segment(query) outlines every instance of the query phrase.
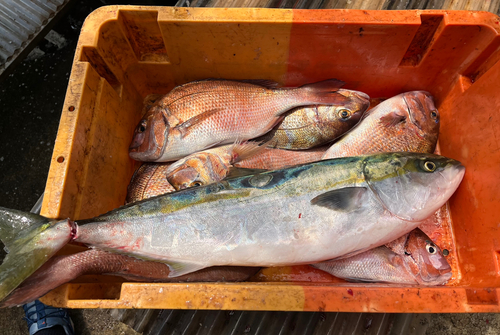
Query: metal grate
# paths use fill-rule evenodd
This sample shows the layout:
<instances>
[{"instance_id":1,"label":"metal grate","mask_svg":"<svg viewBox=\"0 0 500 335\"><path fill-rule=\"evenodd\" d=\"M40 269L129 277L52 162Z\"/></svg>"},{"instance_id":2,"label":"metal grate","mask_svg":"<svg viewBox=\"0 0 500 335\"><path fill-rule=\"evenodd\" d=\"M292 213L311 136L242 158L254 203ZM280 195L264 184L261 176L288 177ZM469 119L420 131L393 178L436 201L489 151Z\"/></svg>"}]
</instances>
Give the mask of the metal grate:
<instances>
[{"instance_id":1,"label":"metal grate","mask_svg":"<svg viewBox=\"0 0 500 335\"><path fill-rule=\"evenodd\" d=\"M31 47L37 42L37 36L41 38L51 22L71 0L0 0L0 76L4 73L7 68L21 55L28 52Z\"/></svg>"},{"instance_id":2,"label":"metal grate","mask_svg":"<svg viewBox=\"0 0 500 335\"><path fill-rule=\"evenodd\" d=\"M370 334L374 335L399 334L405 334L424 335L431 319L429 314L400 314L368 313L335 313L313 312L278 312L232 311L180 310L114 310L109 311L112 317L128 325L138 332L144 335L194 334L199 335L234 335L238 334L265 335L285 334L290 335L324 335L333 334L337 335L346 334L353 335Z\"/></svg>"}]
</instances>

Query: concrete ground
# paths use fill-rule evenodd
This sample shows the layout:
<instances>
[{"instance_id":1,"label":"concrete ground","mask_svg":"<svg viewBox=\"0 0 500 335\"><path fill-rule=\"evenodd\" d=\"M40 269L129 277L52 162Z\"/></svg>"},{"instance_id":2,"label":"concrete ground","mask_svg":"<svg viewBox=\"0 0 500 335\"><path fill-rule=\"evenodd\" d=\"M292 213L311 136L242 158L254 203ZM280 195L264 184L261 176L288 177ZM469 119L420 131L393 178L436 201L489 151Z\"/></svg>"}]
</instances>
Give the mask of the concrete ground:
<instances>
[{"instance_id":1,"label":"concrete ground","mask_svg":"<svg viewBox=\"0 0 500 335\"><path fill-rule=\"evenodd\" d=\"M113 4L118 3L108 0L78 0L73 8L54 28L47 38L41 42L31 55L16 68L12 74L0 83L0 206L28 211L43 192L55 139L79 30L84 19L92 10L104 4ZM432 318L426 334L500 334L500 314L436 314ZM131 328L116 321L108 314L101 310L70 310L76 329L76 334L137 334ZM23 335L28 334L22 307L1 310L0 316L0 335ZM134 4L154 4L154 1L135 1Z\"/></svg>"}]
</instances>

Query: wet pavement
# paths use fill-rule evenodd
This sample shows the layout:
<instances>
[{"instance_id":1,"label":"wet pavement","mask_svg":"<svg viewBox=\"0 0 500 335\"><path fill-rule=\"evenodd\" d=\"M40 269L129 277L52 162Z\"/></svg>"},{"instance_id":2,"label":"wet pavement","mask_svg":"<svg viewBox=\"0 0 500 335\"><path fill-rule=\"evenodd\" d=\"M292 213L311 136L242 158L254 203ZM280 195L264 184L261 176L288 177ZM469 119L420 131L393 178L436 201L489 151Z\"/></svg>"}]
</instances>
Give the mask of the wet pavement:
<instances>
[{"instance_id":1,"label":"wet pavement","mask_svg":"<svg viewBox=\"0 0 500 335\"><path fill-rule=\"evenodd\" d=\"M97 7L118 2L106 0L80 1L75 3L73 8L55 26L52 31L24 61L17 66L11 74L0 82L0 205L5 207L29 211L44 190L64 98L80 28L86 16ZM500 314L440 314L432 317L426 334L500 334ZM99 310L70 310L71 315L76 327L76 334L136 334L129 327L116 321L105 311ZM22 308L3 309L0 315L0 334L22 335L28 333ZM135 1L136 4L169 4L164 1Z\"/></svg>"}]
</instances>

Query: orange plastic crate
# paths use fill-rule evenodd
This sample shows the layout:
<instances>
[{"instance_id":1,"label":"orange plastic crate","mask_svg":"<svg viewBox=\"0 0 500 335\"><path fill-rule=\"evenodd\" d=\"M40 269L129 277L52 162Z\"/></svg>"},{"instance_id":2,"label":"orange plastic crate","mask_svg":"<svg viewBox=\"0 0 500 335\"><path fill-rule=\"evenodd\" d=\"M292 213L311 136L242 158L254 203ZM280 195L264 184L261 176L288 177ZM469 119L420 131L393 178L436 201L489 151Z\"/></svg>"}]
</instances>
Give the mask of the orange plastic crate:
<instances>
[{"instance_id":1,"label":"orange plastic crate","mask_svg":"<svg viewBox=\"0 0 500 335\"><path fill-rule=\"evenodd\" d=\"M42 300L53 305L80 308L165 308L379 312L498 312L500 285L500 130L500 26L498 16L485 12L428 10L418 11L235 9L110 6L98 9L88 17L83 27L77 48L45 192L42 214L48 217L82 219L92 217L123 205L128 182L138 164L128 157L128 149L134 128L141 117L143 99L150 94L164 94L177 85L203 78L250 79L270 79L291 86L332 78L344 80L347 88L363 91L374 97L389 97L405 91L424 89L433 94L441 114L440 148L443 155L460 160L468 169L460 187L444 208L423 227L441 247L449 249L454 278L444 287L415 287L392 285L347 283L307 266L266 269L249 282L197 284L127 283L117 277L85 276L50 292ZM69 245L63 252L73 252Z\"/></svg>"}]
</instances>

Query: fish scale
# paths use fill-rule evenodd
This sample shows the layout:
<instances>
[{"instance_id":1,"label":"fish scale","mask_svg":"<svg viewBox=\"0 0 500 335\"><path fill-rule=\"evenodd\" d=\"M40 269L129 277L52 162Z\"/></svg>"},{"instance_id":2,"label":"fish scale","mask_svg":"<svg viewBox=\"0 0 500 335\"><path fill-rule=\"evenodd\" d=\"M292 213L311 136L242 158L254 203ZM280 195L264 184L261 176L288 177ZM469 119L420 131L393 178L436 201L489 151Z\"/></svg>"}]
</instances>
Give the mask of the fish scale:
<instances>
[{"instance_id":1,"label":"fish scale","mask_svg":"<svg viewBox=\"0 0 500 335\"><path fill-rule=\"evenodd\" d=\"M300 151L295 151L271 148L267 148L255 155L234 164L235 167L272 170L289 167L295 165L308 163L320 160L323 155L328 148L327 146L318 148Z\"/></svg>"},{"instance_id":2,"label":"fish scale","mask_svg":"<svg viewBox=\"0 0 500 335\"><path fill-rule=\"evenodd\" d=\"M169 103L162 103L162 106L171 114L176 116L181 123L193 117L200 114L200 111L221 110L238 110L252 112L243 114L243 122L254 122L263 118L267 118L281 110L286 109L295 102L295 97L290 98L290 90L278 91L274 91L254 85L238 82L224 81L225 86L220 88L220 82L216 81L212 82L203 82L207 85L206 90L211 92L206 94L199 93L190 95L181 99L177 99ZM216 129L224 129L225 123L221 122Z\"/></svg>"},{"instance_id":3,"label":"fish scale","mask_svg":"<svg viewBox=\"0 0 500 335\"><path fill-rule=\"evenodd\" d=\"M228 87L219 85L222 80L201 80L187 83L176 87L170 92L158 101L157 105L163 108L168 113L175 113L176 117L183 122L199 114L199 110L191 107L196 107L201 101L202 105L206 102L202 99L198 98L208 91L215 101L215 99L224 97L227 93ZM204 108L210 108L210 105L203 105ZM230 85L231 81L223 81ZM261 91L265 93L265 89ZM182 98L182 102L178 100Z\"/></svg>"}]
</instances>

